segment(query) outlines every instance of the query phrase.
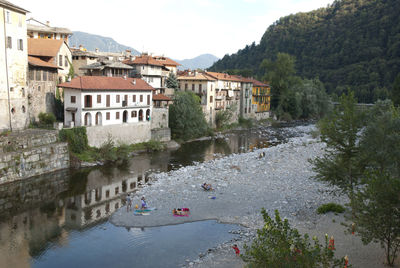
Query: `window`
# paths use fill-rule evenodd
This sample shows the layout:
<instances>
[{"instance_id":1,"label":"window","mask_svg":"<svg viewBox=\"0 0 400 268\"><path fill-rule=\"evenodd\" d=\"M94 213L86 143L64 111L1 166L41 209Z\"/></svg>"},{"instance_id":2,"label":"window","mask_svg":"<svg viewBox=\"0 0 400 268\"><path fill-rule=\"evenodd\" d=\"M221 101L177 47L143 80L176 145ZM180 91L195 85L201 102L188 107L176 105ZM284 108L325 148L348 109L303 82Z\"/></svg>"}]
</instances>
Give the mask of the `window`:
<instances>
[{"instance_id":1,"label":"window","mask_svg":"<svg viewBox=\"0 0 400 268\"><path fill-rule=\"evenodd\" d=\"M143 95L140 95L140 102L143 102Z\"/></svg>"},{"instance_id":2,"label":"window","mask_svg":"<svg viewBox=\"0 0 400 268\"><path fill-rule=\"evenodd\" d=\"M213 85L211 83L211 92L213 89Z\"/></svg>"},{"instance_id":3,"label":"window","mask_svg":"<svg viewBox=\"0 0 400 268\"><path fill-rule=\"evenodd\" d=\"M71 96L71 103L76 103L76 96Z\"/></svg>"},{"instance_id":4,"label":"window","mask_svg":"<svg viewBox=\"0 0 400 268\"><path fill-rule=\"evenodd\" d=\"M150 95L147 95L147 105L150 105Z\"/></svg>"},{"instance_id":5,"label":"window","mask_svg":"<svg viewBox=\"0 0 400 268\"><path fill-rule=\"evenodd\" d=\"M110 120L110 112L106 112L106 120Z\"/></svg>"},{"instance_id":6,"label":"window","mask_svg":"<svg viewBox=\"0 0 400 268\"><path fill-rule=\"evenodd\" d=\"M101 95L97 95L97 103L101 103Z\"/></svg>"},{"instance_id":7,"label":"window","mask_svg":"<svg viewBox=\"0 0 400 268\"><path fill-rule=\"evenodd\" d=\"M185 90L189 89L188 88L188 84L186 82L185 84Z\"/></svg>"},{"instance_id":8,"label":"window","mask_svg":"<svg viewBox=\"0 0 400 268\"><path fill-rule=\"evenodd\" d=\"M192 84L192 91L196 90L195 89L195 84Z\"/></svg>"},{"instance_id":9,"label":"window","mask_svg":"<svg viewBox=\"0 0 400 268\"><path fill-rule=\"evenodd\" d=\"M137 117L137 112L136 111L132 111L131 114L131 116L132 118Z\"/></svg>"},{"instance_id":10,"label":"window","mask_svg":"<svg viewBox=\"0 0 400 268\"><path fill-rule=\"evenodd\" d=\"M24 51L23 50L23 39L18 39L17 46L18 50Z\"/></svg>"},{"instance_id":11,"label":"window","mask_svg":"<svg viewBox=\"0 0 400 268\"><path fill-rule=\"evenodd\" d=\"M116 119L119 119L120 117L120 112L116 112Z\"/></svg>"},{"instance_id":12,"label":"window","mask_svg":"<svg viewBox=\"0 0 400 268\"><path fill-rule=\"evenodd\" d=\"M116 95L116 103L120 103L120 95Z\"/></svg>"},{"instance_id":13,"label":"window","mask_svg":"<svg viewBox=\"0 0 400 268\"><path fill-rule=\"evenodd\" d=\"M40 70L36 70L36 79L34 80L39 81L41 81L41 75L42 71Z\"/></svg>"},{"instance_id":14,"label":"window","mask_svg":"<svg viewBox=\"0 0 400 268\"><path fill-rule=\"evenodd\" d=\"M213 101L213 96L210 96L210 103L214 102Z\"/></svg>"},{"instance_id":15,"label":"window","mask_svg":"<svg viewBox=\"0 0 400 268\"><path fill-rule=\"evenodd\" d=\"M106 95L106 107L110 107L110 95Z\"/></svg>"},{"instance_id":16,"label":"window","mask_svg":"<svg viewBox=\"0 0 400 268\"><path fill-rule=\"evenodd\" d=\"M202 88L202 84L199 84L199 92L201 92Z\"/></svg>"},{"instance_id":17,"label":"window","mask_svg":"<svg viewBox=\"0 0 400 268\"><path fill-rule=\"evenodd\" d=\"M10 48L11 50L12 46L12 37L8 36L7 39L7 48Z\"/></svg>"},{"instance_id":18,"label":"window","mask_svg":"<svg viewBox=\"0 0 400 268\"><path fill-rule=\"evenodd\" d=\"M134 102L135 104L136 100L136 95L133 95L132 98L132 102Z\"/></svg>"},{"instance_id":19,"label":"window","mask_svg":"<svg viewBox=\"0 0 400 268\"><path fill-rule=\"evenodd\" d=\"M68 59L66 55L65 57L65 61L64 59L65 67L68 67Z\"/></svg>"},{"instance_id":20,"label":"window","mask_svg":"<svg viewBox=\"0 0 400 268\"><path fill-rule=\"evenodd\" d=\"M10 11L6 11L6 23L11 23L11 16Z\"/></svg>"},{"instance_id":21,"label":"window","mask_svg":"<svg viewBox=\"0 0 400 268\"><path fill-rule=\"evenodd\" d=\"M34 70L30 69L29 72L29 80L32 80L30 81L34 80Z\"/></svg>"},{"instance_id":22,"label":"window","mask_svg":"<svg viewBox=\"0 0 400 268\"><path fill-rule=\"evenodd\" d=\"M43 81L48 81L48 72L43 70Z\"/></svg>"},{"instance_id":23,"label":"window","mask_svg":"<svg viewBox=\"0 0 400 268\"><path fill-rule=\"evenodd\" d=\"M91 108L92 106L92 96L90 95L85 95L84 98L85 102L83 103L85 104L84 107L87 108Z\"/></svg>"},{"instance_id":24,"label":"window","mask_svg":"<svg viewBox=\"0 0 400 268\"><path fill-rule=\"evenodd\" d=\"M63 60L63 56L61 55L59 55L59 64L57 65L62 66L63 64L62 65Z\"/></svg>"}]
</instances>

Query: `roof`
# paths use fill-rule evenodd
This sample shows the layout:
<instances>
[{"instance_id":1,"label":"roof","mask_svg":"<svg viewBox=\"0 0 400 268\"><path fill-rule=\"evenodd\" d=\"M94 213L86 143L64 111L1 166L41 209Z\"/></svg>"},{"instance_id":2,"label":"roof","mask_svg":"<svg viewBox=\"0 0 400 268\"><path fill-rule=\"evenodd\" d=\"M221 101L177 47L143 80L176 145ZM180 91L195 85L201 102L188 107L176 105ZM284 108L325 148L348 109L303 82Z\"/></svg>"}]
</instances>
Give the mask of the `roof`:
<instances>
[{"instance_id":1,"label":"roof","mask_svg":"<svg viewBox=\"0 0 400 268\"><path fill-rule=\"evenodd\" d=\"M59 87L75 89L80 90L131 90L146 91L150 91L154 90L154 88L141 79L133 78L114 77L94 76L81 76L74 78L69 82L59 84Z\"/></svg>"},{"instance_id":2,"label":"roof","mask_svg":"<svg viewBox=\"0 0 400 268\"><path fill-rule=\"evenodd\" d=\"M35 56L37 56L56 57L63 43L65 43L64 40L48 39L38 39L28 38L28 55Z\"/></svg>"},{"instance_id":3,"label":"roof","mask_svg":"<svg viewBox=\"0 0 400 268\"><path fill-rule=\"evenodd\" d=\"M9 2L4 0L0 0L0 6L1 6L5 7L14 11L16 11L24 14L29 13L29 11L24 9Z\"/></svg>"},{"instance_id":4,"label":"roof","mask_svg":"<svg viewBox=\"0 0 400 268\"><path fill-rule=\"evenodd\" d=\"M206 74L213 77L218 80L229 81L242 82L242 80L238 77L233 75L225 74L227 73L210 72L206 72Z\"/></svg>"},{"instance_id":5,"label":"roof","mask_svg":"<svg viewBox=\"0 0 400 268\"><path fill-rule=\"evenodd\" d=\"M50 68L58 69L59 67L51 63L45 61L39 58L31 56L28 56L28 63L33 66L43 67Z\"/></svg>"},{"instance_id":6,"label":"roof","mask_svg":"<svg viewBox=\"0 0 400 268\"><path fill-rule=\"evenodd\" d=\"M208 81L215 81L216 79L210 76L205 74L206 73L195 73L194 75L190 75L178 76L177 80L191 80Z\"/></svg>"},{"instance_id":7,"label":"roof","mask_svg":"<svg viewBox=\"0 0 400 268\"><path fill-rule=\"evenodd\" d=\"M72 31L67 28L57 27L45 26L30 24L28 22L27 27L27 31L34 31L48 33L60 33L70 35L74 34L72 32Z\"/></svg>"},{"instance_id":8,"label":"roof","mask_svg":"<svg viewBox=\"0 0 400 268\"><path fill-rule=\"evenodd\" d=\"M247 79L250 80L253 84L253 86L265 87L269 87L269 84L266 84L254 79L250 78Z\"/></svg>"},{"instance_id":9,"label":"roof","mask_svg":"<svg viewBox=\"0 0 400 268\"><path fill-rule=\"evenodd\" d=\"M133 69L133 67L120 62L115 61L103 60L105 61L97 62L84 66L80 67L79 69L85 69L98 70L102 70L106 68L110 68L127 69Z\"/></svg>"},{"instance_id":10,"label":"roof","mask_svg":"<svg viewBox=\"0 0 400 268\"><path fill-rule=\"evenodd\" d=\"M172 100L168 97L162 94L156 94L158 95L153 95L153 101L170 101Z\"/></svg>"},{"instance_id":11,"label":"roof","mask_svg":"<svg viewBox=\"0 0 400 268\"><path fill-rule=\"evenodd\" d=\"M73 56L85 56L98 58L99 56L97 55L93 52L87 51L83 51L79 49L73 48L69 49L71 50Z\"/></svg>"},{"instance_id":12,"label":"roof","mask_svg":"<svg viewBox=\"0 0 400 268\"><path fill-rule=\"evenodd\" d=\"M149 55L143 54L139 56L137 56L132 60L126 60L122 62L129 65L145 65L164 66L176 66L180 65L180 64L167 57L159 56L154 57Z\"/></svg>"}]
</instances>

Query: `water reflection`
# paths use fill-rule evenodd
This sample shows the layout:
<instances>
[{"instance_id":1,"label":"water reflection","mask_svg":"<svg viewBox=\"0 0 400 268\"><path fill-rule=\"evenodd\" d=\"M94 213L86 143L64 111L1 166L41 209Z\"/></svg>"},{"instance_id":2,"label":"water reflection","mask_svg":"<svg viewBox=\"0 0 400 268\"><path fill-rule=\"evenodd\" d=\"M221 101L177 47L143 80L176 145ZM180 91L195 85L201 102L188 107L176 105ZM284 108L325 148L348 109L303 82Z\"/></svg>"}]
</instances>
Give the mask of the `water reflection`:
<instances>
[{"instance_id":1,"label":"water reflection","mask_svg":"<svg viewBox=\"0 0 400 268\"><path fill-rule=\"evenodd\" d=\"M66 170L26 180L0 185L0 267L29 267L32 259L38 259L49 250L54 250L54 246L62 248L68 245L71 234L78 231L80 236L85 236L86 232L96 226L102 225L113 212L124 205L125 195L135 191L148 181L148 175L153 172L162 171L167 171L197 162L208 161L225 155L247 151L254 148L266 147L280 139L279 132L268 130L259 130L255 131L237 131L222 138L192 142L185 144L177 151L167 151L150 154L143 154L136 156L123 166L106 166L74 171ZM90 252L90 247L100 241L85 241ZM76 256L69 256L79 259L83 253L75 252Z\"/></svg>"}]
</instances>

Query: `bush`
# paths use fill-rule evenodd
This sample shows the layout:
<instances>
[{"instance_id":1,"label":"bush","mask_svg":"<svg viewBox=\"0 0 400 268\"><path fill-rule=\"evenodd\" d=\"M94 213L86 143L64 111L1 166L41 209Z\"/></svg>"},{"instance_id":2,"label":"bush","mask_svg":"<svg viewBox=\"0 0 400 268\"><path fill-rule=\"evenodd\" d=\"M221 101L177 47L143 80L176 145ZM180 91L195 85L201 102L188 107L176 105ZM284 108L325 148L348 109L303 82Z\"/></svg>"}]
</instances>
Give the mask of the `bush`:
<instances>
[{"instance_id":1,"label":"bush","mask_svg":"<svg viewBox=\"0 0 400 268\"><path fill-rule=\"evenodd\" d=\"M232 111L229 109L225 109L227 110L222 110L217 112L215 118L216 127L219 129L225 127L228 123L232 116Z\"/></svg>"},{"instance_id":2,"label":"bush","mask_svg":"<svg viewBox=\"0 0 400 268\"><path fill-rule=\"evenodd\" d=\"M48 125L52 126L56 120L56 118L54 114L50 113L43 113L41 112L38 117L39 117L39 123L42 125Z\"/></svg>"},{"instance_id":3,"label":"bush","mask_svg":"<svg viewBox=\"0 0 400 268\"><path fill-rule=\"evenodd\" d=\"M239 117L238 121L239 125L243 127L250 128L253 126L253 120L251 119L246 119L242 117Z\"/></svg>"},{"instance_id":4,"label":"bush","mask_svg":"<svg viewBox=\"0 0 400 268\"><path fill-rule=\"evenodd\" d=\"M64 129L60 130L59 135L60 140L66 142L68 142L68 145L70 149L73 153L77 153L79 154L83 152L88 149L89 149L88 141L85 127L74 127L76 128L68 129Z\"/></svg>"},{"instance_id":5,"label":"bush","mask_svg":"<svg viewBox=\"0 0 400 268\"><path fill-rule=\"evenodd\" d=\"M147 151L160 151L164 149L164 146L162 142L153 140L149 140L151 141L145 143L145 147Z\"/></svg>"},{"instance_id":6,"label":"bush","mask_svg":"<svg viewBox=\"0 0 400 268\"><path fill-rule=\"evenodd\" d=\"M286 219L282 220L277 210L275 210L275 217L273 220L266 212L263 208L262 213L264 219L265 225L262 229L257 230L257 236L253 241L250 247L245 244L244 248L246 252L241 256L249 265L249 267L270 267L274 268L291 267L305 268L320 267L336 267L340 265L343 268L344 260L334 259L334 250L330 249L328 243L328 235L325 235L325 241L323 245L319 243L318 239L314 236L311 243L308 233L301 237L297 229L291 227Z\"/></svg>"},{"instance_id":7,"label":"bush","mask_svg":"<svg viewBox=\"0 0 400 268\"><path fill-rule=\"evenodd\" d=\"M342 205L333 203L322 204L317 210L317 213L320 214L325 214L329 212L342 213L346 210L345 209Z\"/></svg>"}]
</instances>

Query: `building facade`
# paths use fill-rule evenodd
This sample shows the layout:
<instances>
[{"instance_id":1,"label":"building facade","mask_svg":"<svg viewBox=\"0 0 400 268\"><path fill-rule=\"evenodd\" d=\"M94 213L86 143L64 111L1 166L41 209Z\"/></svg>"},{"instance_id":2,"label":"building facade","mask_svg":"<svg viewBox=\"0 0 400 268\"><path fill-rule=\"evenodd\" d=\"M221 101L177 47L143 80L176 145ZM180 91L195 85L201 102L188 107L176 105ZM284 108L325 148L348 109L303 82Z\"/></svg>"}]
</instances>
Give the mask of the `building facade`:
<instances>
[{"instance_id":1,"label":"building facade","mask_svg":"<svg viewBox=\"0 0 400 268\"><path fill-rule=\"evenodd\" d=\"M269 118L270 114L270 87L269 85L256 80L252 79L253 84L252 91L252 104L257 106L256 107L256 119L258 120L262 119Z\"/></svg>"},{"instance_id":2,"label":"building facade","mask_svg":"<svg viewBox=\"0 0 400 268\"><path fill-rule=\"evenodd\" d=\"M28 66L26 28L26 15L27 11L6 1L0 1L0 18L1 22L0 31L0 35L5 38L0 42L0 131L7 130L15 130L25 128L29 122L27 110L28 109L27 94L27 68Z\"/></svg>"},{"instance_id":3,"label":"building facade","mask_svg":"<svg viewBox=\"0 0 400 268\"><path fill-rule=\"evenodd\" d=\"M31 18L27 20L27 32L28 38L41 39L50 39L63 40L68 44L69 37L73 34L69 29L60 27L52 27L51 28L49 20L45 23L43 23L35 19Z\"/></svg>"}]
</instances>

